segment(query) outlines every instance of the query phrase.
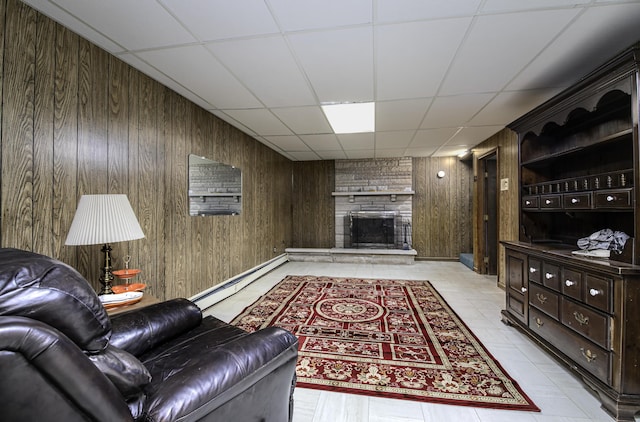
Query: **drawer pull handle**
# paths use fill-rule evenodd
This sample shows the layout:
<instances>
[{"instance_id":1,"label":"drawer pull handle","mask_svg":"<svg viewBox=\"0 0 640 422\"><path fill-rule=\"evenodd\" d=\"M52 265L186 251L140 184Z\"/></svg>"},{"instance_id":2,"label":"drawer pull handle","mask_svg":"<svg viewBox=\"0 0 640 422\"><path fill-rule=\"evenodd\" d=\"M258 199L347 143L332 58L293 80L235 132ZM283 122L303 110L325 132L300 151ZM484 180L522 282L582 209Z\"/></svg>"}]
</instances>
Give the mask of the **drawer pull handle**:
<instances>
[{"instance_id":1,"label":"drawer pull handle","mask_svg":"<svg viewBox=\"0 0 640 422\"><path fill-rule=\"evenodd\" d=\"M577 282L568 279L566 281L565 279L565 284L567 287L571 287L575 285L576 283Z\"/></svg>"},{"instance_id":2,"label":"drawer pull handle","mask_svg":"<svg viewBox=\"0 0 640 422\"><path fill-rule=\"evenodd\" d=\"M527 288L526 287L522 287L521 290L522 293L526 293L527 292Z\"/></svg>"},{"instance_id":3,"label":"drawer pull handle","mask_svg":"<svg viewBox=\"0 0 640 422\"><path fill-rule=\"evenodd\" d=\"M535 322L535 323L539 329L540 328L544 325L544 322L538 317L536 317Z\"/></svg>"},{"instance_id":4,"label":"drawer pull handle","mask_svg":"<svg viewBox=\"0 0 640 422\"><path fill-rule=\"evenodd\" d=\"M606 197L606 201L609 202L613 202L616 198L615 196L609 195Z\"/></svg>"},{"instance_id":5,"label":"drawer pull handle","mask_svg":"<svg viewBox=\"0 0 640 422\"><path fill-rule=\"evenodd\" d=\"M531 205L531 201L527 200L525 201L525 205Z\"/></svg>"},{"instance_id":6,"label":"drawer pull handle","mask_svg":"<svg viewBox=\"0 0 640 422\"><path fill-rule=\"evenodd\" d=\"M534 273L537 272L537 269L533 267L530 267L529 270L530 273Z\"/></svg>"},{"instance_id":7,"label":"drawer pull handle","mask_svg":"<svg viewBox=\"0 0 640 422\"><path fill-rule=\"evenodd\" d=\"M554 278L554 274L547 272L546 274L545 272L545 277L548 281L549 280L553 278Z\"/></svg>"},{"instance_id":8,"label":"drawer pull handle","mask_svg":"<svg viewBox=\"0 0 640 422\"><path fill-rule=\"evenodd\" d=\"M588 325L589 323L589 317L587 316L585 316L581 313L577 311L574 311L573 315L577 322L581 325Z\"/></svg>"},{"instance_id":9,"label":"drawer pull handle","mask_svg":"<svg viewBox=\"0 0 640 422\"><path fill-rule=\"evenodd\" d=\"M572 204L576 204L580 202L581 201L577 198L572 198L571 201Z\"/></svg>"},{"instance_id":10,"label":"drawer pull handle","mask_svg":"<svg viewBox=\"0 0 640 422\"><path fill-rule=\"evenodd\" d=\"M602 290L592 288L592 289L589 290L589 294L593 297L604 294Z\"/></svg>"},{"instance_id":11,"label":"drawer pull handle","mask_svg":"<svg viewBox=\"0 0 640 422\"><path fill-rule=\"evenodd\" d=\"M545 200L545 204L548 205L552 204L552 201L550 199L546 199L548 200Z\"/></svg>"},{"instance_id":12,"label":"drawer pull handle","mask_svg":"<svg viewBox=\"0 0 640 422\"><path fill-rule=\"evenodd\" d=\"M588 348L585 352L584 348L580 348L581 353L582 355L589 363L593 361L597 358L597 355L590 350Z\"/></svg>"},{"instance_id":13,"label":"drawer pull handle","mask_svg":"<svg viewBox=\"0 0 640 422\"><path fill-rule=\"evenodd\" d=\"M541 304L544 304L547 300L548 298L543 295L544 294L537 293L536 296L538 300Z\"/></svg>"}]
</instances>

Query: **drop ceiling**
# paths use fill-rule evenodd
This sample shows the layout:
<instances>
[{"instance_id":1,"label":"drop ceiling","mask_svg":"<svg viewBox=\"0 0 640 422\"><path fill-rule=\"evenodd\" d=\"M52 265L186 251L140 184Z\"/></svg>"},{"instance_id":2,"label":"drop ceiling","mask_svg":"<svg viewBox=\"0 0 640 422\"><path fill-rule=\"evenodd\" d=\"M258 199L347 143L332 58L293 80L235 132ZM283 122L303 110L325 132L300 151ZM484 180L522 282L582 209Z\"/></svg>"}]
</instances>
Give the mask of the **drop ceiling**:
<instances>
[{"instance_id":1,"label":"drop ceiling","mask_svg":"<svg viewBox=\"0 0 640 422\"><path fill-rule=\"evenodd\" d=\"M103 0L23 0L31 6L294 161L412 156L449 156L475 146L550 97L564 89L621 50L640 39L640 1L572 0ZM335 136L319 106L323 103L376 102L376 132Z\"/></svg>"}]
</instances>

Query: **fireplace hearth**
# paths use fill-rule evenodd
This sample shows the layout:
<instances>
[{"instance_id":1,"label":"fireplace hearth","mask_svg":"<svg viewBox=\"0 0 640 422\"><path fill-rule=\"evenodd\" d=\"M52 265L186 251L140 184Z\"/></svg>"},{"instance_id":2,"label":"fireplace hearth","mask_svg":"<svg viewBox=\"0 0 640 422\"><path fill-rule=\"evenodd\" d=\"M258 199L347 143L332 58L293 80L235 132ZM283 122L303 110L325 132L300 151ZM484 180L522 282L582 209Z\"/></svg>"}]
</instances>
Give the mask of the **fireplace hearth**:
<instances>
[{"instance_id":1,"label":"fireplace hearth","mask_svg":"<svg viewBox=\"0 0 640 422\"><path fill-rule=\"evenodd\" d=\"M349 225L347 233L349 233L348 241L346 247L355 248L365 248L376 249L374 248L392 249L398 247L397 242L398 216L395 211L357 211L348 213L347 224Z\"/></svg>"}]
</instances>

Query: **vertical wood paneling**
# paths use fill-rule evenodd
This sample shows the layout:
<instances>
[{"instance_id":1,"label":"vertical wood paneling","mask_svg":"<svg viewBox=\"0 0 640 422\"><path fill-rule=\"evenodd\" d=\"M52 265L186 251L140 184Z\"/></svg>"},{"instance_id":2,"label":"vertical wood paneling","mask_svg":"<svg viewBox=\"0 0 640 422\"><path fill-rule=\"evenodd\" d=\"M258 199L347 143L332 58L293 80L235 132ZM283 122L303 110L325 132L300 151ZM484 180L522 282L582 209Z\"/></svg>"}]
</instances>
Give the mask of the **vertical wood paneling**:
<instances>
[{"instance_id":1,"label":"vertical wood paneling","mask_svg":"<svg viewBox=\"0 0 640 422\"><path fill-rule=\"evenodd\" d=\"M134 264L143 270L139 280L149 284L149 292L162 299L191 296L271 258L273 246L291 244L290 223L280 224L280 220L291 221L291 172L290 161L62 27L17 0L0 0L1 28L3 70L1 74L2 108L0 204L0 246L22 248L52 255L74 266L96 287L101 259L100 246L63 246L80 195L87 193L126 193L146 234L145 239L114 245L114 266L119 267L125 254L130 253ZM243 212L241 216L207 217L189 217L187 198L187 154L197 151L243 168Z\"/></svg>"},{"instance_id":2,"label":"vertical wood paneling","mask_svg":"<svg viewBox=\"0 0 640 422\"><path fill-rule=\"evenodd\" d=\"M33 221L33 248L42 251L43 254L50 255L54 254L53 229L53 177L52 179L54 161L53 122L53 112L55 61L55 31L56 25L49 19L40 19L36 31L36 68L35 72L38 76L35 80L34 129L34 138L43 141L34 143L34 166L33 183L34 189L33 208L34 212Z\"/></svg>"},{"instance_id":3,"label":"vertical wood paneling","mask_svg":"<svg viewBox=\"0 0 640 422\"><path fill-rule=\"evenodd\" d=\"M36 13L21 2L11 1L7 3L4 60L2 129L2 232L3 238L11 239L10 246L26 249L33 249L33 174L34 134L33 130L34 118L35 45L36 27Z\"/></svg>"},{"instance_id":4,"label":"vertical wood paneling","mask_svg":"<svg viewBox=\"0 0 640 422\"><path fill-rule=\"evenodd\" d=\"M85 194L100 194L107 193L108 180L107 175L108 162L107 117L108 58L106 53L87 41L81 40L80 45L78 75L78 186L78 198ZM83 274L93 282L97 279L103 266L101 249L99 245L75 247L78 254L78 266L83 269Z\"/></svg>"},{"instance_id":5,"label":"vertical wood paneling","mask_svg":"<svg viewBox=\"0 0 640 422\"><path fill-rule=\"evenodd\" d=\"M331 160L324 161L302 162L293 162L293 196L292 217L293 247L329 248L335 246L335 203L332 193L335 188L335 161Z\"/></svg>"},{"instance_id":6,"label":"vertical wood paneling","mask_svg":"<svg viewBox=\"0 0 640 422\"><path fill-rule=\"evenodd\" d=\"M71 265L77 267L76 251L74 247L64 247L64 243L76 209L77 203L76 195L77 189L77 119L78 97L77 92L79 37L61 26L56 25L55 52L55 64L54 77L55 81L54 98L54 114L53 119L54 129L53 148L54 152L53 189L53 207L54 255Z\"/></svg>"},{"instance_id":7,"label":"vertical wood paneling","mask_svg":"<svg viewBox=\"0 0 640 422\"><path fill-rule=\"evenodd\" d=\"M419 257L438 258L458 258L459 253L471 251L471 230L472 226L471 217L471 168L456 157L437 157L433 158L413 158L413 185L415 192L412 201L412 234L413 246ZM440 169L445 172L445 178L439 178L435 175Z\"/></svg>"}]
</instances>

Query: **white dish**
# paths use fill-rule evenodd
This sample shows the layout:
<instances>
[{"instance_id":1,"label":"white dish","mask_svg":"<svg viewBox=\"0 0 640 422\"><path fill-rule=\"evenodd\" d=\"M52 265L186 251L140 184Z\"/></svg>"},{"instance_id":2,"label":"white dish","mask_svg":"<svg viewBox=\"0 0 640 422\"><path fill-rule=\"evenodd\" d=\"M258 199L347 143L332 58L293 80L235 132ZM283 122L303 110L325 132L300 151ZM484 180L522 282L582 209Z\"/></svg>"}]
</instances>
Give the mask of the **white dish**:
<instances>
[{"instance_id":1,"label":"white dish","mask_svg":"<svg viewBox=\"0 0 640 422\"><path fill-rule=\"evenodd\" d=\"M610 250L604 250L598 249L600 250L580 250L572 251L572 254L580 256L582 256L600 258L609 258L610 256Z\"/></svg>"},{"instance_id":2,"label":"white dish","mask_svg":"<svg viewBox=\"0 0 640 422\"><path fill-rule=\"evenodd\" d=\"M102 303L106 305L107 304L115 304L139 299L143 296L143 292L133 291L117 294L110 294L100 295L99 297Z\"/></svg>"}]
</instances>

